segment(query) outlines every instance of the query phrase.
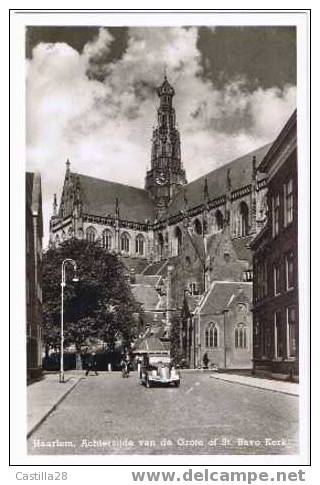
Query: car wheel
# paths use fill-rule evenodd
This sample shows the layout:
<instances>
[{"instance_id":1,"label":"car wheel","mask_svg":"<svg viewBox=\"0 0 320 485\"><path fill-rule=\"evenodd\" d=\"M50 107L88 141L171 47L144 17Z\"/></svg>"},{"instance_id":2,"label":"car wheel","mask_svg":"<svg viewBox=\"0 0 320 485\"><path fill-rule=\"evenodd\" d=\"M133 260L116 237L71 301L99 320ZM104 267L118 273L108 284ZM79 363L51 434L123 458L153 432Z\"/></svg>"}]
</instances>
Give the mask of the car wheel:
<instances>
[{"instance_id":1,"label":"car wheel","mask_svg":"<svg viewBox=\"0 0 320 485\"><path fill-rule=\"evenodd\" d=\"M173 384L175 384L175 387L180 387L180 381L177 381Z\"/></svg>"},{"instance_id":2,"label":"car wheel","mask_svg":"<svg viewBox=\"0 0 320 485\"><path fill-rule=\"evenodd\" d=\"M151 383L149 379L147 377L146 382L146 386L147 388L151 388Z\"/></svg>"}]
</instances>

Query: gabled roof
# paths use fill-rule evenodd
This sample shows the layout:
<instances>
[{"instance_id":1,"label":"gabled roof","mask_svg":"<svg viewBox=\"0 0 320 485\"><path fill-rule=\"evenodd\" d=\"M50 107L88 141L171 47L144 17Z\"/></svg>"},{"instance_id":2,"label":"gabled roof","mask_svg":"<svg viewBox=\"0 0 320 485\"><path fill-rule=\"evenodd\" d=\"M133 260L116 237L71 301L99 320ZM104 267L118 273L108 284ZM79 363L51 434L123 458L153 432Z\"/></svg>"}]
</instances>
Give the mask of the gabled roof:
<instances>
[{"instance_id":1,"label":"gabled roof","mask_svg":"<svg viewBox=\"0 0 320 485\"><path fill-rule=\"evenodd\" d=\"M252 283L236 282L224 282L218 281L213 283L210 289L208 294L204 297L204 301L201 307L200 313L205 314L218 314L227 308L230 301L232 297L238 300L237 296L241 293L241 301L252 301Z\"/></svg>"},{"instance_id":2,"label":"gabled roof","mask_svg":"<svg viewBox=\"0 0 320 485\"><path fill-rule=\"evenodd\" d=\"M232 242L233 246L237 255L240 260L246 260L249 262L253 261L252 260L252 252L249 246L250 243L252 239L252 236L246 236L248 237L244 237L233 239Z\"/></svg>"},{"instance_id":3,"label":"gabled roof","mask_svg":"<svg viewBox=\"0 0 320 485\"><path fill-rule=\"evenodd\" d=\"M106 217L115 215L115 206L116 200L118 197L119 207L120 219L132 222L145 223L148 219L151 223L155 217L155 207L146 190L114 182L104 180L76 173L72 173L73 179L79 179L81 195L83 212L87 214Z\"/></svg>"},{"instance_id":4,"label":"gabled roof","mask_svg":"<svg viewBox=\"0 0 320 485\"><path fill-rule=\"evenodd\" d=\"M214 170L199 178L185 185L181 189L176 195L169 208L169 215L177 215L184 206L184 193L185 191L189 209L199 206L204 203L204 189L205 179L207 179L208 191L210 201L223 195L227 192L227 173L230 168L230 175L232 190L240 188L250 184L252 179L252 164L253 156L256 156L256 167L258 167L271 145L267 144ZM265 176L258 173L258 178L262 178Z\"/></svg>"}]
</instances>

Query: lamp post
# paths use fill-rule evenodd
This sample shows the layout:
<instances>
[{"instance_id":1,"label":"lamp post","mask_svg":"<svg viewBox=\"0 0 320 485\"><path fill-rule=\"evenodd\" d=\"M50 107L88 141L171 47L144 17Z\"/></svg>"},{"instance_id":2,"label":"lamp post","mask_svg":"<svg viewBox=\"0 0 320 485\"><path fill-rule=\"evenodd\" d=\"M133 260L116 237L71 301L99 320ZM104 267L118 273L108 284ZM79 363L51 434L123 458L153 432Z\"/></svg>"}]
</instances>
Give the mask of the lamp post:
<instances>
[{"instance_id":1,"label":"lamp post","mask_svg":"<svg viewBox=\"0 0 320 485\"><path fill-rule=\"evenodd\" d=\"M77 263L72 259L68 258L63 260L61 268L61 339L60 362L60 375L59 382L64 384L64 325L64 288L66 285L66 281L65 268L68 263L73 266L74 274L72 281L75 282L79 281L77 274Z\"/></svg>"}]
</instances>

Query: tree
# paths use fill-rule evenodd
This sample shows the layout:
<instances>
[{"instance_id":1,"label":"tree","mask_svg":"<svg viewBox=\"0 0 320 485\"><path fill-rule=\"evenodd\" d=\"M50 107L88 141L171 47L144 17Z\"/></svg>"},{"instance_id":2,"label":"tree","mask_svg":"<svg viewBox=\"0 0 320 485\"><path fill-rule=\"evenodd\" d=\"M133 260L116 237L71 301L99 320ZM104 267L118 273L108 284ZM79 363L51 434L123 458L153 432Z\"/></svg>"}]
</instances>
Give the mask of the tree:
<instances>
[{"instance_id":1,"label":"tree","mask_svg":"<svg viewBox=\"0 0 320 485\"><path fill-rule=\"evenodd\" d=\"M72 266L66 265L66 285L64 289L64 333L66 346L74 344L79 352L88 338L98 338L109 344L112 349L117 339L121 339L124 345L128 346L136 336L138 329L138 319L134 316L141 311L139 304L135 302L125 275L125 268L116 255L108 253L96 243L91 243L73 238L65 241L56 248L51 248L44 254L43 263L43 319L44 341L47 348L59 348L60 342L61 300L61 267L63 259L72 258L77 262L79 282L72 283L73 271Z\"/></svg>"}]
</instances>

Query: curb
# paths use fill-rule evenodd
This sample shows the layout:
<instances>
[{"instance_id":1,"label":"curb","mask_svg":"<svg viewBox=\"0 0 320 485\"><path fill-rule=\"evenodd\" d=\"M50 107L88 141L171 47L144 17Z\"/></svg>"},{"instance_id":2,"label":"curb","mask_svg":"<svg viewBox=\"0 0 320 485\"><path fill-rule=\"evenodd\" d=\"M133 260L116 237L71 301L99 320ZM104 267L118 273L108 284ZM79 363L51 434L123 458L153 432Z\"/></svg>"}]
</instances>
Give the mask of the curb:
<instances>
[{"instance_id":1,"label":"curb","mask_svg":"<svg viewBox=\"0 0 320 485\"><path fill-rule=\"evenodd\" d=\"M280 393L297 397L299 397L299 394L292 392L276 389L272 389L255 385L250 383L246 383L237 381L230 380L221 378L214 375L211 375L208 377L219 380L233 384L238 384L243 386L250 387L257 389L274 392Z\"/></svg>"},{"instance_id":2,"label":"curb","mask_svg":"<svg viewBox=\"0 0 320 485\"><path fill-rule=\"evenodd\" d=\"M41 425L47 418L57 407L67 396L79 383L82 379L83 378L78 378L70 388L63 394L61 396L49 409L41 418L37 423L33 425L33 426L27 433L27 438L28 440L31 436Z\"/></svg>"}]
</instances>

